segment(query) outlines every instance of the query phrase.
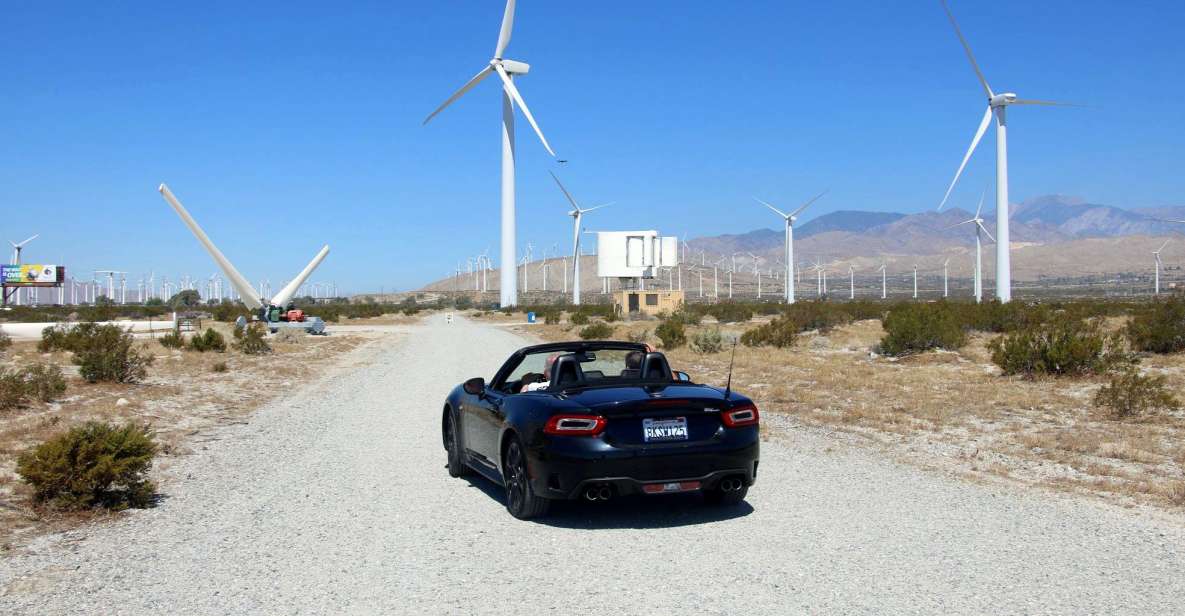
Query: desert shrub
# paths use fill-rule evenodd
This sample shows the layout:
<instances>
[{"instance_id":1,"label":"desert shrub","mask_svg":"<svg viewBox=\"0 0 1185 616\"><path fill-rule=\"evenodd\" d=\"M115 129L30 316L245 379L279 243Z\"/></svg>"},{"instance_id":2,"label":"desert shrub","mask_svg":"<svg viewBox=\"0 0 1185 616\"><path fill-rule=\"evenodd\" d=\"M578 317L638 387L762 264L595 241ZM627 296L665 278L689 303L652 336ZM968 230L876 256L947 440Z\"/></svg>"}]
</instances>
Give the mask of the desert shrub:
<instances>
[{"instance_id":1,"label":"desert shrub","mask_svg":"<svg viewBox=\"0 0 1185 616\"><path fill-rule=\"evenodd\" d=\"M1164 302L1157 302L1148 309L1133 315L1126 328L1126 334L1132 346L1135 350L1159 353L1172 353L1185 350L1185 299L1172 299Z\"/></svg>"},{"instance_id":2,"label":"desert shrub","mask_svg":"<svg viewBox=\"0 0 1185 616\"><path fill-rule=\"evenodd\" d=\"M226 361L221 361L212 365L211 370L216 373L224 373L228 371L228 365Z\"/></svg>"},{"instance_id":3,"label":"desert shrub","mask_svg":"<svg viewBox=\"0 0 1185 616\"><path fill-rule=\"evenodd\" d=\"M4 332L0 330L0 352L4 351L11 347L12 341L10 337Z\"/></svg>"},{"instance_id":4,"label":"desert shrub","mask_svg":"<svg viewBox=\"0 0 1185 616\"><path fill-rule=\"evenodd\" d=\"M655 329L655 336L659 338L664 349L676 349L686 344L686 337L684 324L679 318L671 317L661 322Z\"/></svg>"},{"instance_id":5,"label":"desert shrub","mask_svg":"<svg viewBox=\"0 0 1185 616\"><path fill-rule=\"evenodd\" d=\"M1140 417L1152 411L1163 410L1175 410L1180 408L1181 404L1168 388L1165 376L1141 376L1136 368L1131 368L1113 377L1108 385L1103 386L1094 396L1094 404L1106 410L1107 416L1112 419L1124 419Z\"/></svg>"},{"instance_id":6,"label":"desert shrub","mask_svg":"<svg viewBox=\"0 0 1185 616\"><path fill-rule=\"evenodd\" d=\"M801 329L799 325L788 315L773 318L769 323L745 331L740 338L741 343L749 347L772 346L779 348L787 348L793 346Z\"/></svg>"},{"instance_id":7,"label":"desert shrub","mask_svg":"<svg viewBox=\"0 0 1185 616\"><path fill-rule=\"evenodd\" d=\"M630 342L642 344L646 342L649 336L649 330L644 329L639 332L627 332L626 338Z\"/></svg>"},{"instance_id":8,"label":"desert shrub","mask_svg":"<svg viewBox=\"0 0 1185 616\"><path fill-rule=\"evenodd\" d=\"M0 410L7 410L15 408L24 404L27 399L27 390L24 380L19 372L0 367Z\"/></svg>"},{"instance_id":9,"label":"desert shrub","mask_svg":"<svg viewBox=\"0 0 1185 616\"><path fill-rule=\"evenodd\" d=\"M1131 362L1131 358L1126 353L1118 336L1107 336L1101 332L1098 321L1063 320L1044 324L1006 334L993 340L989 345L993 360L1003 371L1005 375L1037 376L1041 375L1072 376L1103 373L1121 364Z\"/></svg>"},{"instance_id":10,"label":"desert shrub","mask_svg":"<svg viewBox=\"0 0 1185 616\"><path fill-rule=\"evenodd\" d=\"M847 309L849 305L815 301L808 302L797 302L785 308L784 312L795 323L799 326L800 331L817 330L825 335L835 327L849 323L854 319ZM877 312L877 317L882 316Z\"/></svg>"},{"instance_id":11,"label":"desert shrub","mask_svg":"<svg viewBox=\"0 0 1185 616\"><path fill-rule=\"evenodd\" d=\"M716 328L704 329L694 335L689 343L689 348L696 353L705 354L712 354L720 352L724 347L724 340L720 330Z\"/></svg>"},{"instance_id":12,"label":"desert shrub","mask_svg":"<svg viewBox=\"0 0 1185 616\"><path fill-rule=\"evenodd\" d=\"M224 337L217 331L211 328L207 328L203 333L192 336L189 343L189 349L198 352L214 351L215 352L225 352L227 347Z\"/></svg>"},{"instance_id":13,"label":"desert shrub","mask_svg":"<svg viewBox=\"0 0 1185 616\"><path fill-rule=\"evenodd\" d=\"M176 329L170 332L161 336L158 341L163 347L171 349L180 349L185 347L185 340Z\"/></svg>"},{"instance_id":14,"label":"desert shrub","mask_svg":"<svg viewBox=\"0 0 1185 616\"><path fill-rule=\"evenodd\" d=\"M255 323L247 326L242 332L235 345L236 349L245 354L250 355L261 355L271 353L272 350L266 339L266 331L263 325L259 323Z\"/></svg>"},{"instance_id":15,"label":"desert shrub","mask_svg":"<svg viewBox=\"0 0 1185 616\"><path fill-rule=\"evenodd\" d=\"M607 339L613 335L614 328L607 324L598 322L587 325L579 331L579 335L583 340L603 339Z\"/></svg>"},{"instance_id":16,"label":"desert shrub","mask_svg":"<svg viewBox=\"0 0 1185 616\"><path fill-rule=\"evenodd\" d=\"M707 313L715 317L718 322L725 323L745 322L751 319L753 315L753 310L746 304L730 302L724 302L719 304L709 305L706 309Z\"/></svg>"},{"instance_id":17,"label":"desert shrub","mask_svg":"<svg viewBox=\"0 0 1185 616\"><path fill-rule=\"evenodd\" d=\"M78 374L89 383L108 381L112 383L132 383L145 377L148 366L152 364L152 356L141 352L135 345L135 339L130 332L125 332L118 326L113 325L95 326L95 323L82 323L70 331L66 337L74 354L73 361L78 367Z\"/></svg>"},{"instance_id":18,"label":"desert shrub","mask_svg":"<svg viewBox=\"0 0 1185 616\"><path fill-rule=\"evenodd\" d=\"M21 371L20 376L23 381L26 395L41 402L50 402L63 394L66 390L66 382L62 371L58 366L51 364L37 363L26 367Z\"/></svg>"},{"instance_id":19,"label":"desert shrub","mask_svg":"<svg viewBox=\"0 0 1185 616\"><path fill-rule=\"evenodd\" d=\"M39 352L69 351L76 353L88 345L89 341L93 340L98 333L100 326L92 322L84 322L71 325L65 324L48 327L42 330L42 338L38 345ZM115 327L111 324L104 327Z\"/></svg>"},{"instance_id":20,"label":"desert shrub","mask_svg":"<svg viewBox=\"0 0 1185 616\"><path fill-rule=\"evenodd\" d=\"M87 422L55 437L19 455L17 473L33 487L35 500L62 509L72 510L99 507L117 509L145 506L150 502L155 486L145 477L157 450L148 426L131 423L121 426L98 422Z\"/></svg>"},{"instance_id":21,"label":"desert shrub","mask_svg":"<svg viewBox=\"0 0 1185 616\"><path fill-rule=\"evenodd\" d=\"M542 311L537 317L541 316L542 319L545 324L557 324L561 322L563 313L557 308L549 308Z\"/></svg>"},{"instance_id":22,"label":"desert shrub","mask_svg":"<svg viewBox=\"0 0 1185 616\"><path fill-rule=\"evenodd\" d=\"M280 328L273 337L273 341L292 344L297 344L305 340L309 335L305 329L301 328Z\"/></svg>"},{"instance_id":23,"label":"desert shrub","mask_svg":"<svg viewBox=\"0 0 1185 616\"><path fill-rule=\"evenodd\" d=\"M589 322L589 318L587 314L583 312L578 311L570 315L569 322L574 325L587 325Z\"/></svg>"},{"instance_id":24,"label":"desert shrub","mask_svg":"<svg viewBox=\"0 0 1185 616\"><path fill-rule=\"evenodd\" d=\"M966 343L966 334L950 305L944 302L937 303L906 303L893 307L886 316L883 323L886 334L879 344L882 352L889 355L899 356L939 349L956 350Z\"/></svg>"}]
</instances>

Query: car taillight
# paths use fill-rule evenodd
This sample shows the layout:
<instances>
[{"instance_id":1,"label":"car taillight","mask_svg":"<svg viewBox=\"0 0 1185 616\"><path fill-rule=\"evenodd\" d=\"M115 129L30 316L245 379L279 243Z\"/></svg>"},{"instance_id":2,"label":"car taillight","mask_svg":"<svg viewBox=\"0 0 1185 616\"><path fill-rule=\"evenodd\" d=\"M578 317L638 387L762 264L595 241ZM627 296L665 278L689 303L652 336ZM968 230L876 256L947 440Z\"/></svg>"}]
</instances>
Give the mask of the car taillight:
<instances>
[{"instance_id":1,"label":"car taillight","mask_svg":"<svg viewBox=\"0 0 1185 616\"><path fill-rule=\"evenodd\" d=\"M752 404L746 404L734 408L726 410L721 413L721 419L724 425L729 428L733 428L757 425L759 421L759 413L757 407Z\"/></svg>"},{"instance_id":2,"label":"car taillight","mask_svg":"<svg viewBox=\"0 0 1185 616\"><path fill-rule=\"evenodd\" d=\"M605 417L590 415L566 415L562 414L553 416L548 420L544 428L544 434L566 436L596 436L604 430L606 423Z\"/></svg>"}]
</instances>

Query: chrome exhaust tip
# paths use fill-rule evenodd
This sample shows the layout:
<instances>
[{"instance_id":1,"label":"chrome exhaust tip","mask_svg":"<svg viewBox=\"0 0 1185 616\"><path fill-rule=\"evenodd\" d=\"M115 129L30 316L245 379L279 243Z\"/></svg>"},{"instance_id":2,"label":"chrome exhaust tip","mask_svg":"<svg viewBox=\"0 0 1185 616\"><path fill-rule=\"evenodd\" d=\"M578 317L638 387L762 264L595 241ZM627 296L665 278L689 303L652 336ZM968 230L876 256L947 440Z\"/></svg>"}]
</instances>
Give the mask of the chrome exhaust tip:
<instances>
[{"instance_id":1,"label":"chrome exhaust tip","mask_svg":"<svg viewBox=\"0 0 1185 616\"><path fill-rule=\"evenodd\" d=\"M740 479L732 478L727 478L721 481L721 490L725 492L734 492L740 489L744 485Z\"/></svg>"},{"instance_id":2,"label":"chrome exhaust tip","mask_svg":"<svg viewBox=\"0 0 1185 616\"><path fill-rule=\"evenodd\" d=\"M585 499L591 502L594 502L600 499L599 491L596 486L591 486L585 489L584 495Z\"/></svg>"},{"instance_id":3,"label":"chrome exhaust tip","mask_svg":"<svg viewBox=\"0 0 1185 616\"><path fill-rule=\"evenodd\" d=\"M612 492L609 486L603 486L598 490L598 495L600 499L605 501L610 500L612 496Z\"/></svg>"}]
</instances>

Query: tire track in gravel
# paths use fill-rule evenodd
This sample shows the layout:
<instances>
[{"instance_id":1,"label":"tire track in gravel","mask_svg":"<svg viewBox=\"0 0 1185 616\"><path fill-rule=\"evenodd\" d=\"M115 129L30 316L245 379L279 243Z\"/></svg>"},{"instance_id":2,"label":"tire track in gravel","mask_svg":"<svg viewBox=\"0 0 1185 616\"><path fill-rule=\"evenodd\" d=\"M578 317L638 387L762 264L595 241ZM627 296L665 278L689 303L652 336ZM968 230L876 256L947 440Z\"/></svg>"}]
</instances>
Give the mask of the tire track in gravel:
<instances>
[{"instance_id":1,"label":"tire track in gravel","mask_svg":"<svg viewBox=\"0 0 1185 616\"><path fill-rule=\"evenodd\" d=\"M501 490L480 479L450 479L439 437L439 408L448 390L468 376L489 376L522 339L502 328L437 315L351 354L318 381L252 414L249 425L219 428L216 443L178 462L165 485L166 499L155 509L130 513L118 521L44 538L0 562L0 614L427 613L474 614L527 613L778 613L796 612L937 613L1171 613L1185 603L1185 534L1181 520L1066 497L972 484L909 468L766 417L766 428L785 433L763 444L761 474L745 505L729 509L707 509L693 496L630 500L598 507L564 503L541 522L516 522L502 508Z\"/></svg>"}]
</instances>

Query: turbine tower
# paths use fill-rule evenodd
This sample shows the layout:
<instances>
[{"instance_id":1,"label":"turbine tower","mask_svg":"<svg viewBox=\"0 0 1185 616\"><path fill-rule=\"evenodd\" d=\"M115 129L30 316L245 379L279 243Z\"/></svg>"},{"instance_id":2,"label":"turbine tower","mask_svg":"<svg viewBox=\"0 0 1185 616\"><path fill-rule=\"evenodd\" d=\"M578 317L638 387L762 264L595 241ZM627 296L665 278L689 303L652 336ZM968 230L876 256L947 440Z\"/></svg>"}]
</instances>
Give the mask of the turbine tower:
<instances>
[{"instance_id":1,"label":"turbine tower","mask_svg":"<svg viewBox=\"0 0 1185 616\"><path fill-rule=\"evenodd\" d=\"M974 288L974 296L977 303L982 302L983 285L982 266L982 234L995 241L984 225L984 220L981 216L981 212L986 191L980 199L975 215L971 218L947 228L951 228L967 224L975 224L975 270L973 286Z\"/></svg>"},{"instance_id":2,"label":"turbine tower","mask_svg":"<svg viewBox=\"0 0 1185 616\"><path fill-rule=\"evenodd\" d=\"M21 260L21 254L23 247L35 239L39 238L39 233L32 236L19 243L10 241L13 248L13 255L10 264L13 265L19 265ZM21 297L23 289L17 287L15 291L15 298L17 306L22 305L22 299ZM28 294L28 290L24 290L26 295Z\"/></svg>"},{"instance_id":3,"label":"turbine tower","mask_svg":"<svg viewBox=\"0 0 1185 616\"><path fill-rule=\"evenodd\" d=\"M964 49L974 71L987 96L988 106L970 145L938 209L944 206L967 163L986 131L994 114L996 121L997 153L996 188L997 245L996 250L996 296L1002 302L1011 301L1011 283L1008 187L1006 109L1013 105L1055 105L1066 106L1066 103L1018 98L1015 93L1008 92L997 94L989 86L970 48L945 0L940 1Z\"/></svg>"},{"instance_id":4,"label":"turbine tower","mask_svg":"<svg viewBox=\"0 0 1185 616\"><path fill-rule=\"evenodd\" d=\"M1159 249L1153 252L1155 259L1155 281L1154 292L1155 296L1160 294L1160 275L1163 264L1161 258L1161 253L1169 241L1170 240L1166 240Z\"/></svg>"},{"instance_id":5,"label":"turbine tower","mask_svg":"<svg viewBox=\"0 0 1185 616\"><path fill-rule=\"evenodd\" d=\"M808 201L792 212L788 214L760 199L755 199L776 213L784 219L785 229L784 252L784 260L786 267L785 303L790 304L795 303L795 287L792 270L794 261L793 254L793 225L800 213L827 192L826 190Z\"/></svg>"},{"instance_id":6,"label":"turbine tower","mask_svg":"<svg viewBox=\"0 0 1185 616\"><path fill-rule=\"evenodd\" d=\"M517 295L515 197L515 153L514 110L516 103L550 155L555 155L513 81L513 76L528 74L529 64L503 58L503 54L511 38L515 9L515 0L508 0L505 9L494 56L484 68L453 94L424 120L425 125L444 109L490 75L496 73L503 83L502 110L501 241L500 304L504 307L517 305Z\"/></svg>"},{"instance_id":7,"label":"turbine tower","mask_svg":"<svg viewBox=\"0 0 1185 616\"><path fill-rule=\"evenodd\" d=\"M882 294L881 296L882 300L887 299L887 265L883 262L878 271L882 274Z\"/></svg>"},{"instance_id":8,"label":"turbine tower","mask_svg":"<svg viewBox=\"0 0 1185 616\"><path fill-rule=\"evenodd\" d=\"M567 214L573 218L574 223L573 232L573 275L572 300L574 305L580 305L581 301L580 294L581 283L580 278L580 232L583 214L611 205L611 202L586 209L582 209L574 198L567 190L555 174L549 171L554 180L573 207Z\"/></svg>"}]
</instances>

